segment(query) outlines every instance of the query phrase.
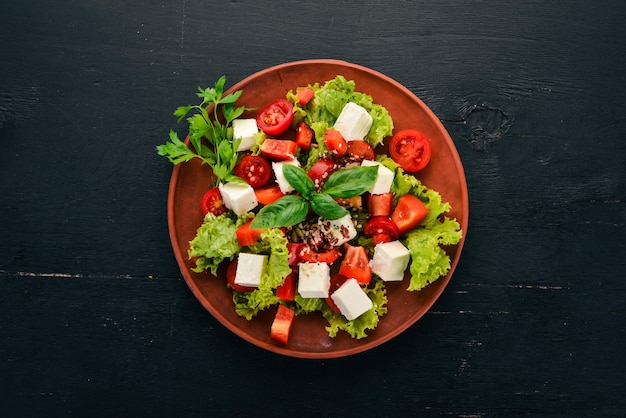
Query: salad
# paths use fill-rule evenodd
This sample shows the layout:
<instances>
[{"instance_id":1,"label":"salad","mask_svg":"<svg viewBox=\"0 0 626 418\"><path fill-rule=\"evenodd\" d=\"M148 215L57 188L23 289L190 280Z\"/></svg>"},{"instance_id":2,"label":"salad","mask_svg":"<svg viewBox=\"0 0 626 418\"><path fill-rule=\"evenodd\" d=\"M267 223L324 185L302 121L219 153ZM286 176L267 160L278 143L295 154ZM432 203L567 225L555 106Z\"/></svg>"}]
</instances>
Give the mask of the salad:
<instances>
[{"instance_id":1,"label":"salad","mask_svg":"<svg viewBox=\"0 0 626 418\"><path fill-rule=\"evenodd\" d=\"M172 129L166 143L157 147L158 153L176 165L197 158L212 168L213 178L200 202L204 217L195 237L189 244L188 257L195 262L195 273L208 272L215 276L221 266L226 268L226 285L232 290L234 310L250 321L262 310L277 309L269 334L274 340L287 344L294 317L318 312L328 321L327 332L332 338L341 330L358 339L365 338L387 312L386 285L406 281L407 291L418 291L448 273L451 263L444 247L457 244L463 238L459 222L446 216L450 208L437 192L426 187L417 177L433 157L430 141L417 127L396 132L389 112L365 93L357 91L355 82L340 75L323 83L297 86L261 109L253 109L235 105L242 91L224 94L225 77L221 77L213 87L197 91L201 104L178 107L173 115L189 123L188 141L182 141ZM380 152L387 141L388 154Z\"/></svg>"}]
</instances>

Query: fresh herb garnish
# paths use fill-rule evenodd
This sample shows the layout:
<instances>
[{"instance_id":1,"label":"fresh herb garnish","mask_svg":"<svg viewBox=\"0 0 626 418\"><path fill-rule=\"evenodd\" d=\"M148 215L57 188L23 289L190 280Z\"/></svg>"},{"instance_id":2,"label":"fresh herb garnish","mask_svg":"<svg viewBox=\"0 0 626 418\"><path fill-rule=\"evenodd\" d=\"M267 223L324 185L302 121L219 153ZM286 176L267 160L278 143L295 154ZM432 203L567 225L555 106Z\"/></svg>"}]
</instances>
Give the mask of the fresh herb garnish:
<instances>
[{"instance_id":1,"label":"fresh herb garnish","mask_svg":"<svg viewBox=\"0 0 626 418\"><path fill-rule=\"evenodd\" d=\"M170 129L170 141L157 147L158 154L166 157L174 164L188 161L194 158L198 158L204 163L210 165L216 178L216 182L225 181L243 181L238 177L234 175L233 171L238 159L237 149L241 140L233 137L231 122L247 110L252 110L243 106L235 108L235 103L242 94L241 90L223 96L226 78L223 76L215 83L213 88L203 89L199 87L197 95L203 101L198 105L179 106L173 114L178 117L179 124L186 117L189 124L189 139L193 149L180 140L177 133ZM221 111L221 116L224 122L220 121L219 107Z\"/></svg>"},{"instance_id":2,"label":"fresh herb garnish","mask_svg":"<svg viewBox=\"0 0 626 418\"><path fill-rule=\"evenodd\" d=\"M292 226L302 222L306 217L310 208L318 215L330 220L335 220L347 215L348 211L336 202L334 198L351 198L362 194L372 187L377 177L378 168L374 166L361 166L339 170L331 174L319 193L316 191L314 183L302 168L289 164L284 164L282 169L286 179L299 194L285 195L273 203L263 207L258 213L252 222L251 227L258 228L270 228Z\"/></svg>"}]
</instances>

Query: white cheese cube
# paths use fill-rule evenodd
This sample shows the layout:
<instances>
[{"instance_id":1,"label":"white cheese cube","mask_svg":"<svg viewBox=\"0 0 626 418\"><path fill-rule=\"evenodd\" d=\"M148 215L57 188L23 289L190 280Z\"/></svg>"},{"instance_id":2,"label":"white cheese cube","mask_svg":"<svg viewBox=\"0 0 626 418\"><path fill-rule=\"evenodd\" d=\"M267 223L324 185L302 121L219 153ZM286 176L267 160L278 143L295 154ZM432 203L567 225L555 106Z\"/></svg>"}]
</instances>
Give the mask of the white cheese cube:
<instances>
[{"instance_id":1,"label":"white cheese cube","mask_svg":"<svg viewBox=\"0 0 626 418\"><path fill-rule=\"evenodd\" d=\"M340 132L346 141L355 140L363 140L368 133L373 123L373 117L362 107L352 102L348 102L341 111L333 127Z\"/></svg>"},{"instance_id":2,"label":"white cheese cube","mask_svg":"<svg viewBox=\"0 0 626 418\"><path fill-rule=\"evenodd\" d=\"M349 320L355 319L372 308L373 304L371 300L360 286L356 279L349 279L340 286L336 291L331 294L332 299L342 314Z\"/></svg>"},{"instance_id":3,"label":"white cheese cube","mask_svg":"<svg viewBox=\"0 0 626 418\"><path fill-rule=\"evenodd\" d=\"M363 166L378 166L378 174L375 182L372 186L368 191L372 194L382 194L389 193L394 179L394 172L389 169L379 162L370 160L363 160L361 164Z\"/></svg>"},{"instance_id":4,"label":"white cheese cube","mask_svg":"<svg viewBox=\"0 0 626 418\"><path fill-rule=\"evenodd\" d=\"M329 220L321 217L318 219L318 223L326 238L332 246L340 246L356 237L357 233L355 226L350 214L348 214L343 217L335 220Z\"/></svg>"},{"instance_id":5,"label":"white cheese cube","mask_svg":"<svg viewBox=\"0 0 626 418\"><path fill-rule=\"evenodd\" d=\"M249 287L258 287L264 274L267 263L267 256L263 255L247 253L240 253L238 258L236 274L234 282L239 285Z\"/></svg>"},{"instance_id":6,"label":"white cheese cube","mask_svg":"<svg viewBox=\"0 0 626 418\"><path fill-rule=\"evenodd\" d=\"M282 193L287 194L295 189L289 183L286 179L283 173L283 164L289 164L294 165L300 167L300 162L296 159L292 159L284 161L276 162L272 162L272 166L277 183Z\"/></svg>"},{"instance_id":7,"label":"white cheese cube","mask_svg":"<svg viewBox=\"0 0 626 418\"><path fill-rule=\"evenodd\" d=\"M256 143L256 139L255 135L259 132L257 124L255 119L236 119L232 121L233 134L233 138L241 138L241 141L237 149L238 152L248 150Z\"/></svg>"},{"instance_id":8,"label":"white cheese cube","mask_svg":"<svg viewBox=\"0 0 626 418\"><path fill-rule=\"evenodd\" d=\"M328 263L299 263L298 292L303 298L327 298L330 287L330 269Z\"/></svg>"},{"instance_id":9,"label":"white cheese cube","mask_svg":"<svg viewBox=\"0 0 626 418\"><path fill-rule=\"evenodd\" d=\"M373 273L377 274L383 281L402 281L410 259L410 251L398 240L379 244L375 246L373 258L369 263Z\"/></svg>"},{"instance_id":10,"label":"white cheese cube","mask_svg":"<svg viewBox=\"0 0 626 418\"><path fill-rule=\"evenodd\" d=\"M258 204L258 202L254 190L249 184L242 182L230 182L228 183L219 185L219 189L225 206L229 209L233 210L238 216L255 208Z\"/></svg>"}]
</instances>

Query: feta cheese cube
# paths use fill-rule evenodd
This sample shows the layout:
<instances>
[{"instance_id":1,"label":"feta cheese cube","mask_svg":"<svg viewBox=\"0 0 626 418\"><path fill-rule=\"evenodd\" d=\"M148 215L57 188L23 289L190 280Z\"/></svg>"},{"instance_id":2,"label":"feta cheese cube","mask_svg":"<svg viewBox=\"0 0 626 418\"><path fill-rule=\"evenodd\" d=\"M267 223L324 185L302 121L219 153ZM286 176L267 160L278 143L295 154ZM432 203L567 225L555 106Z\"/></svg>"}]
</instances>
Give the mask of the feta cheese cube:
<instances>
[{"instance_id":1,"label":"feta cheese cube","mask_svg":"<svg viewBox=\"0 0 626 418\"><path fill-rule=\"evenodd\" d=\"M373 273L377 274L383 281L402 281L410 259L410 252L399 240L379 244L375 246L373 258L369 263Z\"/></svg>"},{"instance_id":2,"label":"feta cheese cube","mask_svg":"<svg viewBox=\"0 0 626 418\"><path fill-rule=\"evenodd\" d=\"M353 102L348 102L343 108L338 117L333 127L340 132L346 141L355 140L363 140L371 128L373 122L373 118L367 111L367 110Z\"/></svg>"},{"instance_id":3,"label":"feta cheese cube","mask_svg":"<svg viewBox=\"0 0 626 418\"><path fill-rule=\"evenodd\" d=\"M283 164L289 164L294 165L300 167L300 162L296 159L292 159L284 161L276 162L272 162L272 166L277 183L282 193L287 194L295 189L289 183L286 179L283 173Z\"/></svg>"},{"instance_id":4,"label":"feta cheese cube","mask_svg":"<svg viewBox=\"0 0 626 418\"><path fill-rule=\"evenodd\" d=\"M336 291L331 294L331 298L334 302L342 314L349 320L355 319L364 313L373 308L373 303L358 283L356 279L349 279L340 286Z\"/></svg>"},{"instance_id":5,"label":"feta cheese cube","mask_svg":"<svg viewBox=\"0 0 626 418\"><path fill-rule=\"evenodd\" d=\"M389 169L379 162L370 160L363 160L361 164L363 166L378 166L378 174L375 182L372 186L368 191L372 194L382 194L389 193L394 179L394 172Z\"/></svg>"},{"instance_id":6,"label":"feta cheese cube","mask_svg":"<svg viewBox=\"0 0 626 418\"><path fill-rule=\"evenodd\" d=\"M298 292L303 298L327 298L330 287L330 269L328 263L299 263Z\"/></svg>"},{"instance_id":7,"label":"feta cheese cube","mask_svg":"<svg viewBox=\"0 0 626 418\"><path fill-rule=\"evenodd\" d=\"M264 274L267 263L267 256L263 255L247 253L240 253L238 259L236 273L234 282L239 285L249 287L258 287Z\"/></svg>"},{"instance_id":8,"label":"feta cheese cube","mask_svg":"<svg viewBox=\"0 0 626 418\"><path fill-rule=\"evenodd\" d=\"M257 124L255 119L236 119L232 121L233 134L233 138L241 138L241 141L237 149L238 152L248 150L256 143L256 139L255 135L259 132Z\"/></svg>"},{"instance_id":9,"label":"feta cheese cube","mask_svg":"<svg viewBox=\"0 0 626 418\"><path fill-rule=\"evenodd\" d=\"M318 219L318 223L326 238L332 246L340 246L356 237L357 233L355 226L350 214L348 214L343 217L335 220L330 220L321 217Z\"/></svg>"},{"instance_id":10,"label":"feta cheese cube","mask_svg":"<svg viewBox=\"0 0 626 418\"><path fill-rule=\"evenodd\" d=\"M233 210L238 216L255 208L258 204L258 202L254 190L249 184L242 182L230 182L225 184L220 183L219 188L225 206L229 209Z\"/></svg>"}]
</instances>

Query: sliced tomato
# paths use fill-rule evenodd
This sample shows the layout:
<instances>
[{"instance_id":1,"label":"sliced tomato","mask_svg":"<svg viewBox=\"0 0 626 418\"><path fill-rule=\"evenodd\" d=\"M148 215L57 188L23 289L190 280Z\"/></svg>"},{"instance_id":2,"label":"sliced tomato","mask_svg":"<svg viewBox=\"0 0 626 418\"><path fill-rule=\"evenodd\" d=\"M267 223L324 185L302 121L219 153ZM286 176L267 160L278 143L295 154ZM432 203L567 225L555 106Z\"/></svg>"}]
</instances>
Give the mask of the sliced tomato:
<instances>
[{"instance_id":1,"label":"sliced tomato","mask_svg":"<svg viewBox=\"0 0 626 418\"><path fill-rule=\"evenodd\" d=\"M271 327L271 330L270 334L271 338L284 344L287 344L290 332L295 314L295 311L282 304L279 303L277 312Z\"/></svg>"},{"instance_id":2,"label":"sliced tomato","mask_svg":"<svg viewBox=\"0 0 626 418\"><path fill-rule=\"evenodd\" d=\"M316 252L311 249L309 245L303 245L299 252L299 256L301 260L305 262L318 263L324 262L330 264L337 260L341 256L341 252L337 248L333 248L327 251L323 252Z\"/></svg>"},{"instance_id":3,"label":"sliced tomato","mask_svg":"<svg viewBox=\"0 0 626 418\"><path fill-rule=\"evenodd\" d=\"M201 209L203 214L205 215L209 212L213 213L214 215L219 216L227 212L228 210L224 204L219 188L215 187L207 191L203 196L201 200Z\"/></svg>"},{"instance_id":4,"label":"sliced tomato","mask_svg":"<svg viewBox=\"0 0 626 418\"><path fill-rule=\"evenodd\" d=\"M288 262L290 266L297 266L297 265L300 261L300 251L305 244L301 243L288 242L287 246L289 254L289 257Z\"/></svg>"},{"instance_id":5,"label":"sliced tomato","mask_svg":"<svg viewBox=\"0 0 626 418\"><path fill-rule=\"evenodd\" d=\"M393 241L389 235L385 233L381 233L374 236L372 239L374 246L378 245L379 244Z\"/></svg>"},{"instance_id":6,"label":"sliced tomato","mask_svg":"<svg viewBox=\"0 0 626 418\"><path fill-rule=\"evenodd\" d=\"M347 154L351 156L352 158L360 160L374 160L376 155L374 150L368 142L361 140L352 140L347 142Z\"/></svg>"},{"instance_id":7,"label":"sliced tomato","mask_svg":"<svg viewBox=\"0 0 626 418\"><path fill-rule=\"evenodd\" d=\"M278 99L266 106L257 116L257 124L261 130L268 135L275 136L283 134L290 126L293 119L293 106L291 102L286 99Z\"/></svg>"},{"instance_id":8,"label":"sliced tomato","mask_svg":"<svg viewBox=\"0 0 626 418\"><path fill-rule=\"evenodd\" d=\"M236 235L238 242L240 246L250 246L254 244L259 240L262 233L265 229L257 228L250 228L251 219L236 230Z\"/></svg>"},{"instance_id":9,"label":"sliced tomato","mask_svg":"<svg viewBox=\"0 0 626 418\"><path fill-rule=\"evenodd\" d=\"M343 274L338 273L331 276L330 281L329 295L325 300L329 307L335 312L340 313L340 311L331 296L339 287L349 279Z\"/></svg>"},{"instance_id":10,"label":"sliced tomato","mask_svg":"<svg viewBox=\"0 0 626 418\"><path fill-rule=\"evenodd\" d=\"M343 137L339 131L333 128L330 128L326 130L324 137L324 142L328 148L335 156L340 157L346 154L348 146L347 141Z\"/></svg>"},{"instance_id":11,"label":"sliced tomato","mask_svg":"<svg viewBox=\"0 0 626 418\"><path fill-rule=\"evenodd\" d=\"M352 246L348 244L345 244L345 253L342 261L340 265L338 273L350 278L354 278L359 282L365 284L369 283L371 279L371 269L369 265L369 259L366 248L361 246Z\"/></svg>"},{"instance_id":12,"label":"sliced tomato","mask_svg":"<svg viewBox=\"0 0 626 418\"><path fill-rule=\"evenodd\" d=\"M305 150L309 150L314 137L314 131L304 122L299 122L296 131L296 142L297 146Z\"/></svg>"},{"instance_id":13,"label":"sliced tomato","mask_svg":"<svg viewBox=\"0 0 626 418\"><path fill-rule=\"evenodd\" d=\"M408 172L415 172L421 170L426 167L430 160L432 151L430 140L424 134L417 130L413 129L406 129L395 134L392 138L389 144L389 154L393 160L401 166L401 168Z\"/></svg>"},{"instance_id":14,"label":"sliced tomato","mask_svg":"<svg viewBox=\"0 0 626 418\"><path fill-rule=\"evenodd\" d=\"M367 199L368 211L371 216L384 216L388 217L391 215L393 207L393 194L389 193L385 193L383 194L368 194Z\"/></svg>"},{"instance_id":15,"label":"sliced tomato","mask_svg":"<svg viewBox=\"0 0 626 418\"><path fill-rule=\"evenodd\" d=\"M237 267L238 263L238 259L235 259L231 261L227 268L227 280L229 285L235 290L241 292L250 292L255 290L257 288L245 286L242 286L236 283L235 282Z\"/></svg>"},{"instance_id":16,"label":"sliced tomato","mask_svg":"<svg viewBox=\"0 0 626 418\"><path fill-rule=\"evenodd\" d=\"M371 218L366 224L364 228L363 233L366 237L374 237L380 234L385 234L389 236L392 241L397 239L400 234L399 230L397 226L390 217L382 216L377 216Z\"/></svg>"},{"instance_id":17,"label":"sliced tomato","mask_svg":"<svg viewBox=\"0 0 626 418\"><path fill-rule=\"evenodd\" d=\"M260 204L267 205L274 202L284 195L280 189L279 185L270 185L254 189L255 197L256 195L257 200Z\"/></svg>"},{"instance_id":18,"label":"sliced tomato","mask_svg":"<svg viewBox=\"0 0 626 418\"><path fill-rule=\"evenodd\" d=\"M297 145L295 141L289 140L285 140L268 138L263 141L260 148L261 153L267 158L271 160L289 160L295 158L295 156Z\"/></svg>"},{"instance_id":19,"label":"sliced tomato","mask_svg":"<svg viewBox=\"0 0 626 418\"><path fill-rule=\"evenodd\" d=\"M234 174L247 182L251 187L256 188L265 185L269 180L271 176L271 168L267 160L261 156L248 154L243 156L239 163L234 167Z\"/></svg>"},{"instance_id":20,"label":"sliced tomato","mask_svg":"<svg viewBox=\"0 0 626 418\"><path fill-rule=\"evenodd\" d=\"M410 194L406 194L400 198L391 216L391 218L399 230L400 234L403 234L413 229L425 218L428 213L428 209L420 199Z\"/></svg>"},{"instance_id":21,"label":"sliced tomato","mask_svg":"<svg viewBox=\"0 0 626 418\"><path fill-rule=\"evenodd\" d=\"M279 285L276 289L276 295L279 299L287 301L293 301L295 297L296 290L296 286L297 272L292 270L292 272L285 277L283 284Z\"/></svg>"},{"instance_id":22,"label":"sliced tomato","mask_svg":"<svg viewBox=\"0 0 626 418\"><path fill-rule=\"evenodd\" d=\"M298 104L302 105L306 105L313 97L315 93L314 90L311 89L307 87L306 87L299 89L296 94L296 99L298 100Z\"/></svg>"},{"instance_id":23,"label":"sliced tomato","mask_svg":"<svg viewBox=\"0 0 626 418\"><path fill-rule=\"evenodd\" d=\"M329 159L324 158L318 160L312 165L307 174L313 181L317 189L320 190L323 184L328 178L332 172L338 168L337 164L333 161Z\"/></svg>"}]
</instances>

